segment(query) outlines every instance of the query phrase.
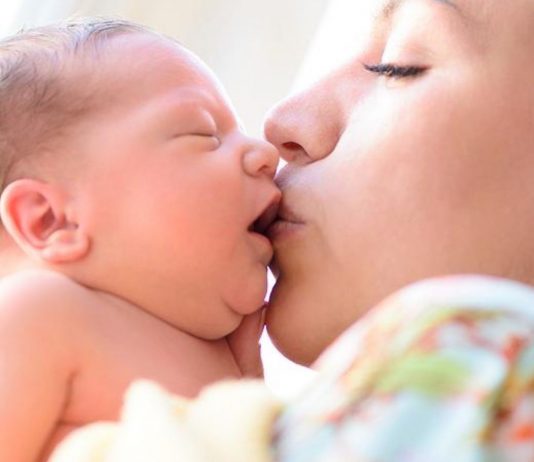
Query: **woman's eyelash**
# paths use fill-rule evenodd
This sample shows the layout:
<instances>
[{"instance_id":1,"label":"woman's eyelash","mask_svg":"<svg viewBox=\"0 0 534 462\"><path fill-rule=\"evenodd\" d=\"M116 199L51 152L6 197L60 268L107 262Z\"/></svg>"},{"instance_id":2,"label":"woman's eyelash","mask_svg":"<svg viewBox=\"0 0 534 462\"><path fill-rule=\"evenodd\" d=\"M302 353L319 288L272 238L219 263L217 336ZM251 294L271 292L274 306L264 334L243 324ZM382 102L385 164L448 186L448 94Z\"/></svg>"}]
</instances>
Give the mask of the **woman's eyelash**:
<instances>
[{"instance_id":1,"label":"woman's eyelash","mask_svg":"<svg viewBox=\"0 0 534 462\"><path fill-rule=\"evenodd\" d=\"M418 75L426 71L426 68L418 66L403 66L387 63L382 64L370 65L364 64L364 68L369 71L386 77L397 78L402 78L413 77Z\"/></svg>"}]
</instances>

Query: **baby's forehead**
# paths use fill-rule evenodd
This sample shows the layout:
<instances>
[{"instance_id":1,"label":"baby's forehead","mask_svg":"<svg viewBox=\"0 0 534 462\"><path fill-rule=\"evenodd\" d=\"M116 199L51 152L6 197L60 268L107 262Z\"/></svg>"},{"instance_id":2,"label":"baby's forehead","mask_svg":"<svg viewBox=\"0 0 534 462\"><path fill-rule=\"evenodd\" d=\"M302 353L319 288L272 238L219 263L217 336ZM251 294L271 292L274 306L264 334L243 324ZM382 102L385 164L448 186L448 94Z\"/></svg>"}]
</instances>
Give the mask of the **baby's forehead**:
<instances>
[{"instance_id":1,"label":"baby's forehead","mask_svg":"<svg viewBox=\"0 0 534 462\"><path fill-rule=\"evenodd\" d=\"M186 104L191 104L200 99L218 101L226 98L225 91L215 75L195 54L179 44L170 40L139 35L127 37L117 37L110 46L101 64L102 78L101 86L115 86L116 90L126 92L133 96L144 97L158 93L169 99L181 100Z\"/></svg>"},{"instance_id":2,"label":"baby's forehead","mask_svg":"<svg viewBox=\"0 0 534 462\"><path fill-rule=\"evenodd\" d=\"M156 66L160 72L163 65L174 66L173 72L186 72L191 68L202 63L198 57L178 42L169 38L147 33L129 33L115 36L109 39L97 57L105 61L107 67L114 67L121 66L140 73L150 73L156 71ZM154 67L146 67L147 63ZM136 73L130 76L135 77Z\"/></svg>"},{"instance_id":3,"label":"baby's forehead","mask_svg":"<svg viewBox=\"0 0 534 462\"><path fill-rule=\"evenodd\" d=\"M105 51L98 61L99 70L104 78L103 84L137 85L139 91L143 91L143 86L158 81L162 83L171 82L178 86L186 86L192 83L207 87L213 84L213 77L210 71L198 57L178 43L165 38L155 37L145 34L131 34L127 36L116 36L107 46Z\"/></svg>"},{"instance_id":4,"label":"baby's forehead","mask_svg":"<svg viewBox=\"0 0 534 462\"><path fill-rule=\"evenodd\" d=\"M203 131L217 127L223 130L238 125L236 114L231 103L222 86L209 68L195 55L176 43L143 37L123 37L111 45L100 63L100 77L97 86L100 90L103 116L107 121L112 113L115 119L124 118L132 119L136 116L143 120L142 124L146 130L155 129L172 125L177 128Z\"/></svg>"}]
</instances>

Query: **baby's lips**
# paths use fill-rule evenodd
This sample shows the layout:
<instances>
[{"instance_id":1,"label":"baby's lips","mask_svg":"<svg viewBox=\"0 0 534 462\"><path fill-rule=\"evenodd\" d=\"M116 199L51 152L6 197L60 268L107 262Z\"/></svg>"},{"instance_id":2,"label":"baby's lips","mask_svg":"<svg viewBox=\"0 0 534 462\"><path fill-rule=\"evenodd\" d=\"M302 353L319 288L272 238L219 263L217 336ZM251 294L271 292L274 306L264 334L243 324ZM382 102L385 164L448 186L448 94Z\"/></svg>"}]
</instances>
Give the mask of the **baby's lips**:
<instances>
[{"instance_id":1,"label":"baby's lips","mask_svg":"<svg viewBox=\"0 0 534 462\"><path fill-rule=\"evenodd\" d=\"M254 223L254 231L261 234L265 234L265 232L270 225L275 219L277 215L279 207L279 200L275 200L270 204Z\"/></svg>"}]
</instances>

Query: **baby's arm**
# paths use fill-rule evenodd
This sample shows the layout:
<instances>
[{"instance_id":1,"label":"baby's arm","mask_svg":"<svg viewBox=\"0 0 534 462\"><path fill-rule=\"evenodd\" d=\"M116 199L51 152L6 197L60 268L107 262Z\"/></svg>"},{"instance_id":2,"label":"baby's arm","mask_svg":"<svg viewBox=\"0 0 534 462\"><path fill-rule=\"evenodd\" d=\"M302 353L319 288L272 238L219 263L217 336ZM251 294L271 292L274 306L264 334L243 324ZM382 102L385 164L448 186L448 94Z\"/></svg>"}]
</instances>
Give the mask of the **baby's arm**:
<instances>
[{"instance_id":1,"label":"baby's arm","mask_svg":"<svg viewBox=\"0 0 534 462\"><path fill-rule=\"evenodd\" d=\"M69 318L66 291L68 284L62 276L41 272L19 273L4 279L0 282L0 461L32 462L37 461L59 418L67 400L69 382L74 374L73 357L75 350L69 340L73 337L67 322Z\"/></svg>"}]
</instances>

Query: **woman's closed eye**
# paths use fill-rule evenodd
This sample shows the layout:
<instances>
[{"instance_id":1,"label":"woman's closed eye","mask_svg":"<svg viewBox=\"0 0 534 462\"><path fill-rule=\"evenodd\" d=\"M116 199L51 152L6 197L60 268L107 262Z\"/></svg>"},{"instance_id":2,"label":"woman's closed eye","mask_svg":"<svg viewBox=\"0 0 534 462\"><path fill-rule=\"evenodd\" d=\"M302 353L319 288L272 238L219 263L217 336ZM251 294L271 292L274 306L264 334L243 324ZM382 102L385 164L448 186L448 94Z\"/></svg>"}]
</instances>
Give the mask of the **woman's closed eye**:
<instances>
[{"instance_id":1,"label":"woman's closed eye","mask_svg":"<svg viewBox=\"0 0 534 462\"><path fill-rule=\"evenodd\" d=\"M388 63L381 63L377 64L363 64L364 68L368 71L385 77L394 79L413 78L418 76L424 73L427 69L426 67L418 66L405 66Z\"/></svg>"}]
</instances>

